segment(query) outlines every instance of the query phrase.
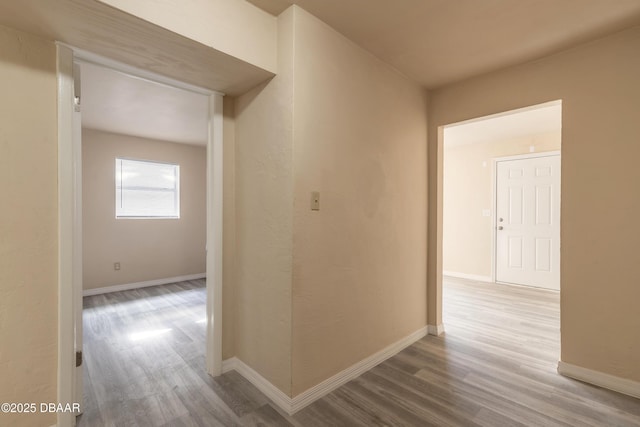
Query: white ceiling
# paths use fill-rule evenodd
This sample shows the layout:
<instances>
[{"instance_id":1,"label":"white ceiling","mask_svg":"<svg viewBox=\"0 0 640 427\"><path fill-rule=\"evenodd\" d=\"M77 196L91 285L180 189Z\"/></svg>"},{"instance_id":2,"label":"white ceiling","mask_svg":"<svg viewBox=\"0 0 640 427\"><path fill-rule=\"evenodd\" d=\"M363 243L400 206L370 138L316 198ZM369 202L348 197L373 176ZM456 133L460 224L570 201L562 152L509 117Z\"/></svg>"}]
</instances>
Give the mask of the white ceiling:
<instances>
[{"instance_id":1,"label":"white ceiling","mask_svg":"<svg viewBox=\"0 0 640 427\"><path fill-rule=\"evenodd\" d=\"M160 140L199 145L206 145L208 137L208 96L130 76L110 69L87 63L82 63L81 68L82 126L87 128Z\"/></svg>"},{"instance_id":2,"label":"white ceiling","mask_svg":"<svg viewBox=\"0 0 640 427\"><path fill-rule=\"evenodd\" d=\"M559 101L538 106L515 111L447 126L444 130L444 142L447 147L451 147L469 144L496 141L504 141L516 138L546 133L557 132L561 131L561 105Z\"/></svg>"},{"instance_id":3,"label":"white ceiling","mask_svg":"<svg viewBox=\"0 0 640 427\"><path fill-rule=\"evenodd\" d=\"M316 16L355 42L415 81L430 89L486 72L532 60L640 23L640 0L359 0L247 0L275 15L294 3Z\"/></svg>"}]
</instances>

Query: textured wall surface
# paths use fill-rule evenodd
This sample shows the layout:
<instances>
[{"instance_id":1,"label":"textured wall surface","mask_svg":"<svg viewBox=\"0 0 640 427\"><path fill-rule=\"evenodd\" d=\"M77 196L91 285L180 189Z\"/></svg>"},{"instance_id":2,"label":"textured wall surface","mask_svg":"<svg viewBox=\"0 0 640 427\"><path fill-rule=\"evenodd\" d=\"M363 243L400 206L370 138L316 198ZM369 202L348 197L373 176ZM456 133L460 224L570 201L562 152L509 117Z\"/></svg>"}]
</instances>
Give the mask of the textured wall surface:
<instances>
[{"instance_id":1,"label":"textured wall surface","mask_svg":"<svg viewBox=\"0 0 640 427\"><path fill-rule=\"evenodd\" d=\"M278 76L235 99L236 174L235 178L236 198L236 281L235 352L237 356L288 395L291 388L291 299L292 213L293 75L293 13L291 9L278 16L279 33Z\"/></svg>"},{"instance_id":2,"label":"textured wall surface","mask_svg":"<svg viewBox=\"0 0 640 427\"><path fill-rule=\"evenodd\" d=\"M637 305L640 294L635 266L640 263L640 252L637 248L640 232L637 219L640 208L640 170L637 166L640 149L637 138L640 133L640 85L637 80L640 73L640 26L616 34L528 64L477 77L433 92L430 98L430 183L435 182L430 198L430 216L434 219L441 218L442 204L433 206L442 193L441 169L435 167L442 158L442 148L437 139L439 126L562 98L561 301L561 360L567 363L640 382L640 318ZM430 265L435 265L434 256L441 240L431 227L435 223L430 220L429 251ZM437 298L430 298L430 323L438 319ZM430 274L430 295L439 293L437 280Z\"/></svg>"},{"instance_id":3,"label":"textured wall surface","mask_svg":"<svg viewBox=\"0 0 640 427\"><path fill-rule=\"evenodd\" d=\"M0 27L0 179L3 183L2 204L0 211L0 402L56 402L57 324L57 232L57 174L56 61L54 44L4 27ZM55 414L0 414L0 426L48 426L55 423Z\"/></svg>"},{"instance_id":4,"label":"textured wall surface","mask_svg":"<svg viewBox=\"0 0 640 427\"><path fill-rule=\"evenodd\" d=\"M235 99L236 171L236 287L235 348L238 357L292 397L426 325L426 102L423 90L295 5L280 15L279 74L274 79ZM309 211L310 191L321 191L321 211Z\"/></svg>"},{"instance_id":5,"label":"textured wall surface","mask_svg":"<svg viewBox=\"0 0 640 427\"><path fill-rule=\"evenodd\" d=\"M202 273L206 272L206 147L160 141L84 129L83 136L83 288L89 289ZM180 165L180 219L132 219L115 217L115 157L175 163ZM118 271L114 271L114 262L120 262L122 268Z\"/></svg>"},{"instance_id":6,"label":"textured wall surface","mask_svg":"<svg viewBox=\"0 0 640 427\"><path fill-rule=\"evenodd\" d=\"M98 0L104 3L167 29L254 65L273 72L277 72L277 21L275 17L245 1L223 0L190 0L187 5L176 1L141 0L134 2L126 0Z\"/></svg>"},{"instance_id":7,"label":"textured wall surface","mask_svg":"<svg viewBox=\"0 0 640 427\"><path fill-rule=\"evenodd\" d=\"M426 325L426 223L427 219L426 150L427 117L425 94L422 89L302 9L295 7L294 167L293 292L293 395L298 394ZM310 211L311 191L320 191L320 211Z\"/></svg>"}]
</instances>

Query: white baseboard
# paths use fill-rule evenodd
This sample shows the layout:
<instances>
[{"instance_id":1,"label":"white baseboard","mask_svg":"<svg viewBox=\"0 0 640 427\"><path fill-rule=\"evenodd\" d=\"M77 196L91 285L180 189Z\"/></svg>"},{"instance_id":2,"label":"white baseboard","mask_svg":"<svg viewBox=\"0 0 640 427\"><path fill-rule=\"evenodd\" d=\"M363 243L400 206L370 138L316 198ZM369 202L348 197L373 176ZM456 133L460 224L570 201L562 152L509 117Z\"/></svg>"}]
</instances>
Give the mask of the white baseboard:
<instances>
[{"instance_id":1,"label":"white baseboard","mask_svg":"<svg viewBox=\"0 0 640 427\"><path fill-rule=\"evenodd\" d=\"M428 333L426 326L375 353L292 398L288 396L251 368L235 357L223 361L223 372L235 370L273 401L277 406L288 414L292 415L317 400L401 351L423 337Z\"/></svg>"},{"instance_id":2,"label":"white baseboard","mask_svg":"<svg viewBox=\"0 0 640 427\"><path fill-rule=\"evenodd\" d=\"M98 288L83 290L83 296L90 296L121 291L168 284L191 280L201 279L206 277L206 273L198 273L200 274L195 274L173 277L146 281Z\"/></svg>"},{"instance_id":3,"label":"white baseboard","mask_svg":"<svg viewBox=\"0 0 640 427\"><path fill-rule=\"evenodd\" d=\"M427 328L427 333L430 335L439 336L445 332L443 323L438 325L428 325Z\"/></svg>"},{"instance_id":4,"label":"white baseboard","mask_svg":"<svg viewBox=\"0 0 640 427\"><path fill-rule=\"evenodd\" d=\"M559 361L557 371L562 375L569 377L601 387L625 394L633 397L640 398L640 382L635 381L615 376L601 372L585 368L561 361Z\"/></svg>"},{"instance_id":5,"label":"white baseboard","mask_svg":"<svg viewBox=\"0 0 640 427\"><path fill-rule=\"evenodd\" d=\"M291 414L291 403L292 399L287 395L245 363L236 357L232 357L232 358L224 360L222 366L222 372L225 373L234 370L240 374L271 400L279 407L289 414Z\"/></svg>"},{"instance_id":6,"label":"white baseboard","mask_svg":"<svg viewBox=\"0 0 640 427\"><path fill-rule=\"evenodd\" d=\"M472 274L462 273L450 271L443 271L443 276L447 276L452 277L465 279L483 282L487 282L492 283L493 281L491 277L489 276L478 275Z\"/></svg>"},{"instance_id":7,"label":"white baseboard","mask_svg":"<svg viewBox=\"0 0 640 427\"><path fill-rule=\"evenodd\" d=\"M298 395L293 398L292 407L292 413L296 412L322 397L396 354L405 348L422 338L427 334L427 328L426 326L377 352L329 378Z\"/></svg>"}]
</instances>

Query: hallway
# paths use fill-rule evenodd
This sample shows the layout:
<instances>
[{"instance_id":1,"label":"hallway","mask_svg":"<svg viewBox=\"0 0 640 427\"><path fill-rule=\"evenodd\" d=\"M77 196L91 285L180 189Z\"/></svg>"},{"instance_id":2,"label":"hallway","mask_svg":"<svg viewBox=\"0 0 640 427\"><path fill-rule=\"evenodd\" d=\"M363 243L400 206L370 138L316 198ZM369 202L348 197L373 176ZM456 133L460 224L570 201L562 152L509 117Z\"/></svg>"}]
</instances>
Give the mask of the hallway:
<instances>
[{"instance_id":1,"label":"hallway","mask_svg":"<svg viewBox=\"0 0 640 427\"><path fill-rule=\"evenodd\" d=\"M290 417L280 411L250 383L233 371L213 380L204 370L205 296L204 280L186 282L85 298L85 412L80 419L79 426L296 426L501 426L640 426L640 402L636 399L566 378L555 373L559 350L559 296L557 292L444 278L445 336L427 336L395 356Z\"/></svg>"}]
</instances>

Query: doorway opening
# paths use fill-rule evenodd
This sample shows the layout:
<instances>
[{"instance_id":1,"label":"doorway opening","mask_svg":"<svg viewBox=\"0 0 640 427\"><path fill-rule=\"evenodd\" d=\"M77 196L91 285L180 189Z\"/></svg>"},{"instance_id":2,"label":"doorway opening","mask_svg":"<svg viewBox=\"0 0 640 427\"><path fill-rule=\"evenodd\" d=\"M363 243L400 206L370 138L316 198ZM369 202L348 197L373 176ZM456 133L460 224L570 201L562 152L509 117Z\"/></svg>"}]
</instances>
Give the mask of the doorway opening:
<instances>
[{"instance_id":1,"label":"doorway opening","mask_svg":"<svg viewBox=\"0 0 640 427\"><path fill-rule=\"evenodd\" d=\"M182 293L177 299L188 300L187 294L199 293L201 299L191 298L198 315L190 328L206 328L200 341L195 343L194 360L208 375L220 375L222 368L222 300L222 94L176 81L62 45L58 45L59 121L60 319L58 377L60 402L79 403L83 401L83 310L83 295L110 295L111 300L126 299L122 291L145 294L150 286L176 282L183 282L155 292L166 302L168 292ZM131 343L168 335L170 328L147 321L144 328L126 332ZM74 414L61 414L58 425L75 425ZM97 321L99 331L114 330L112 321ZM173 245L161 242L163 225ZM83 217L91 217L90 231L83 227ZM189 332L182 330L179 337L189 339ZM121 343L116 352L126 351L127 346ZM83 181L92 191L83 193ZM176 238L186 233L185 239Z\"/></svg>"},{"instance_id":2,"label":"doorway opening","mask_svg":"<svg viewBox=\"0 0 640 427\"><path fill-rule=\"evenodd\" d=\"M442 305L443 322L449 335L457 335L471 339L470 330L477 336L490 332L484 339L497 335L513 342L521 341L517 336L529 336L536 346L548 352L539 356L555 367L559 354L560 228L561 140L562 104L560 100L448 125L443 127L442 218ZM538 324L537 328L528 328L528 324Z\"/></svg>"}]
</instances>

